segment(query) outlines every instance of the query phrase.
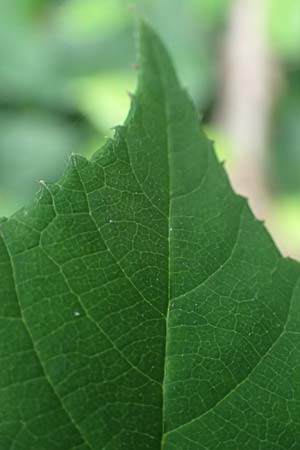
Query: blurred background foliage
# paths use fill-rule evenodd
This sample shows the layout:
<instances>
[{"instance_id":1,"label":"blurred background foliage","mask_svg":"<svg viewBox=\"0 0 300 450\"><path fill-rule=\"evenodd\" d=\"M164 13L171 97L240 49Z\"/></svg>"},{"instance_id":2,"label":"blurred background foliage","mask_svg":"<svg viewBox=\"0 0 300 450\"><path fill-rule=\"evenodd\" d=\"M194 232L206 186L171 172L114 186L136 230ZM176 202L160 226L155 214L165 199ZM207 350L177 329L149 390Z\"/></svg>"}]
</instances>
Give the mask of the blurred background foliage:
<instances>
[{"instance_id":1,"label":"blurred background foliage","mask_svg":"<svg viewBox=\"0 0 300 450\"><path fill-rule=\"evenodd\" d=\"M134 68L135 52L133 35L135 11L141 12L158 31L171 51L181 80L193 97L209 135L217 141L217 153L228 161L243 157L234 151L233 139L222 125L222 114L218 114L226 71L226 52L224 48L235 1L243 8L243 0L138 0L134 3L124 0L0 0L0 215L11 214L30 198L37 187L37 180L55 181L61 173L71 152L78 152L88 156L102 145L106 136L112 134L112 127L123 122L129 107L129 92L134 91L136 75ZM296 0L260 0L264 5L263 15L267 49L272 58L272 72L276 79L274 86L264 148L262 189L267 192L268 206L262 214L266 218L268 226L284 253L300 257L300 18L300 2ZM259 202L249 186L246 194Z\"/></svg>"}]
</instances>

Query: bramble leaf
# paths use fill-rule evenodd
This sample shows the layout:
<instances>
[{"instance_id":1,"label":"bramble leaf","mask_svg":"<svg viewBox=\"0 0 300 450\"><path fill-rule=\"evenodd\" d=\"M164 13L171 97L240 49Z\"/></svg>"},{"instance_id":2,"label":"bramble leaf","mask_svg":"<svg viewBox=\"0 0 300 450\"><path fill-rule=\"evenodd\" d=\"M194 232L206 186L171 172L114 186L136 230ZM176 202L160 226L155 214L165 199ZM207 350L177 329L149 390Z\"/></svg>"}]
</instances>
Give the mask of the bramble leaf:
<instances>
[{"instance_id":1,"label":"bramble leaf","mask_svg":"<svg viewBox=\"0 0 300 450\"><path fill-rule=\"evenodd\" d=\"M299 264L281 256L262 224L253 217L245 199L233 193L222 165L217 161L210 142L200 130L193 105L179 84L166 51L153 31L141 23L139 38L139 85L125 125L116 129L115 136L90 161L74 154L63 178L53 186L41 181L41 189L33 203L0 224L0 359L0 449L15 450L298 450L300 441L300 310Z\"/></svg>"}]
</instances>

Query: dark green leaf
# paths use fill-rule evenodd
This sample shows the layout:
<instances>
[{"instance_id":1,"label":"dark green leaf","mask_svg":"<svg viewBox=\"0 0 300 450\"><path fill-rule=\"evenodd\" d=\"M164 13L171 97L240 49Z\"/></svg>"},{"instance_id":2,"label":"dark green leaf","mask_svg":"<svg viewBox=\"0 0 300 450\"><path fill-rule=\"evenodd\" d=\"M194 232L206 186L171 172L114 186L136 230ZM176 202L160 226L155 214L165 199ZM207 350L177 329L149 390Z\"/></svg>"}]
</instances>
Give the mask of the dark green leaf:
<instances>
[{"instance_id":1,"label":"dark green leaf","mask_svg":"<svg viewBox=\"0 0 300 450\"><path fill-rule=\"evenodd\" d=\"M146 25L141 25L139 44L140 64L138 89L125 125L117 129L115 137L89 161L74 154L63 178L55 185L41 184L41 189L33 204L1 223L0 258L1 281L0 400L0 448L16 450L298 450L300 440L300 341L299 264L282 258L262 224L253 217L245 200L233 193L222 166L216 159L211 144L200 130L192 104L178 83L168 56L155 34Z\"/></svg>"}]
</instances>

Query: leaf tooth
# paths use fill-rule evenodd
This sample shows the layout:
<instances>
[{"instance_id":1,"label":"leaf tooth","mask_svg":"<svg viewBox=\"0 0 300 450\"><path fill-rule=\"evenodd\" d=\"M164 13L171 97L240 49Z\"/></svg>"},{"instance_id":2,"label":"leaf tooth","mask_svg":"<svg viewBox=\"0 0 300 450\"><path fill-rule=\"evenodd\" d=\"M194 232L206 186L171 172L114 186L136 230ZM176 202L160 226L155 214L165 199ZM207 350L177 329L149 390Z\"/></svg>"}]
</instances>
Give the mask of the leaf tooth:
<instances>
[{"instance_id":1,"label":"leaf tooth","mask_svg":"<svg viewBox=\"0 0 300 450\"><path fill-rule=\"evenodd\" d=\"M88 162L87 158L80 154L72 152L70 155L70 156L69 160L72 165L76 165L77 163L84 162Z\"/></svg>"},{"instance_id":2,"label":"leaf tooth","mask_svg":"<svg viewBox=\"0 0 300 450\"><path fill-rule=\"evenodd\" d=\"M49 192L50 190L50 184L43 179L39 179L41 180L37 180L37 182L39 186L39 190L42 196L42 193L46 191Z\"/></svg>"},{"instance_id":3,"label":"leaf tooth","mask_svg":"<svg viewBox=\"0 0 300 450\"><path fill-rule=\"evenodd\" d=\"M127 94L130 99L132 99L136 96L135 95L133 92L129 91L127 91Z\"/></svg>"},{"instance_id":4,"label":"leaf tooth","mask_svg":"<svg viewBox=\"0 0 300 450\"><path fill-rule=\"evenodd\" d=\"M46 181L42 179L38 180L37 179L37 183L42 186L45 186L46 185Z\"/></svg>"}]
</instances>

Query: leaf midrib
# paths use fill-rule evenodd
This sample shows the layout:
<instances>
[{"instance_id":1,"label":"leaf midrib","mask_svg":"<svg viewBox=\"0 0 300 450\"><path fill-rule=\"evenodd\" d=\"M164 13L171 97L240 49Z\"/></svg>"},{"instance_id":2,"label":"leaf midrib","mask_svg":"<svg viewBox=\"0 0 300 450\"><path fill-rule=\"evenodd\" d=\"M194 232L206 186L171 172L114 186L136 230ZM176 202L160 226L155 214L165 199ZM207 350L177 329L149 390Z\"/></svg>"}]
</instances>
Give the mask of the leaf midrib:
<instances>
[{"instance_id":1,"label":"leaf midrib","mask_svg":"<svg viewBox=\"0 0 300 450\"><path fill-rule=\"evenodd\" d=\"M170 120L166 95L167 89L164 83L164 79L161 74L159 62L156 66L158 77L163 88L164 95L162 99L165 121L168 169L168 183L169 187L168 194L169 195L168 208L168 293L166 319L165 342L164 365L162 383L162 425L161 450L164 450L165 441L165 437L182 429L210 413L215 408L233 393L249 379L251 375L265 359L270 353L282 336L286 333L286 329L289 319L294 292L299 281L300 276L296 281L291 293L288 310L285 322L280 333L274 341L250 371L244 379L237 384L224 396L212 405L211 407L201 414L169 431L165 431L165 387L168 338L168 326L170 309L171 297L171 273L170 269L171 263L170 257L171 251L171 236L170 231L172 228L172 216L171 212L173 199L187 195L183 194L173 197L171 194L171 167L170 142L171 138L169 132ZM239 224L237 230L237 235L230 252L225 261L202 282L193 289L197 289L211 278L230 261L237 245L241 229L241 219L247 205L246 202L242 205L239 220ZM202 182L206 175L209 168L208 166L201 179L200 185L195 190L201 189ZM157 60L155 49L151 46L156 62ZM189 294L185 293L177 297L178 298ZM278 255L279 259L282 256Z\"/></svg>"}]
</instances>

